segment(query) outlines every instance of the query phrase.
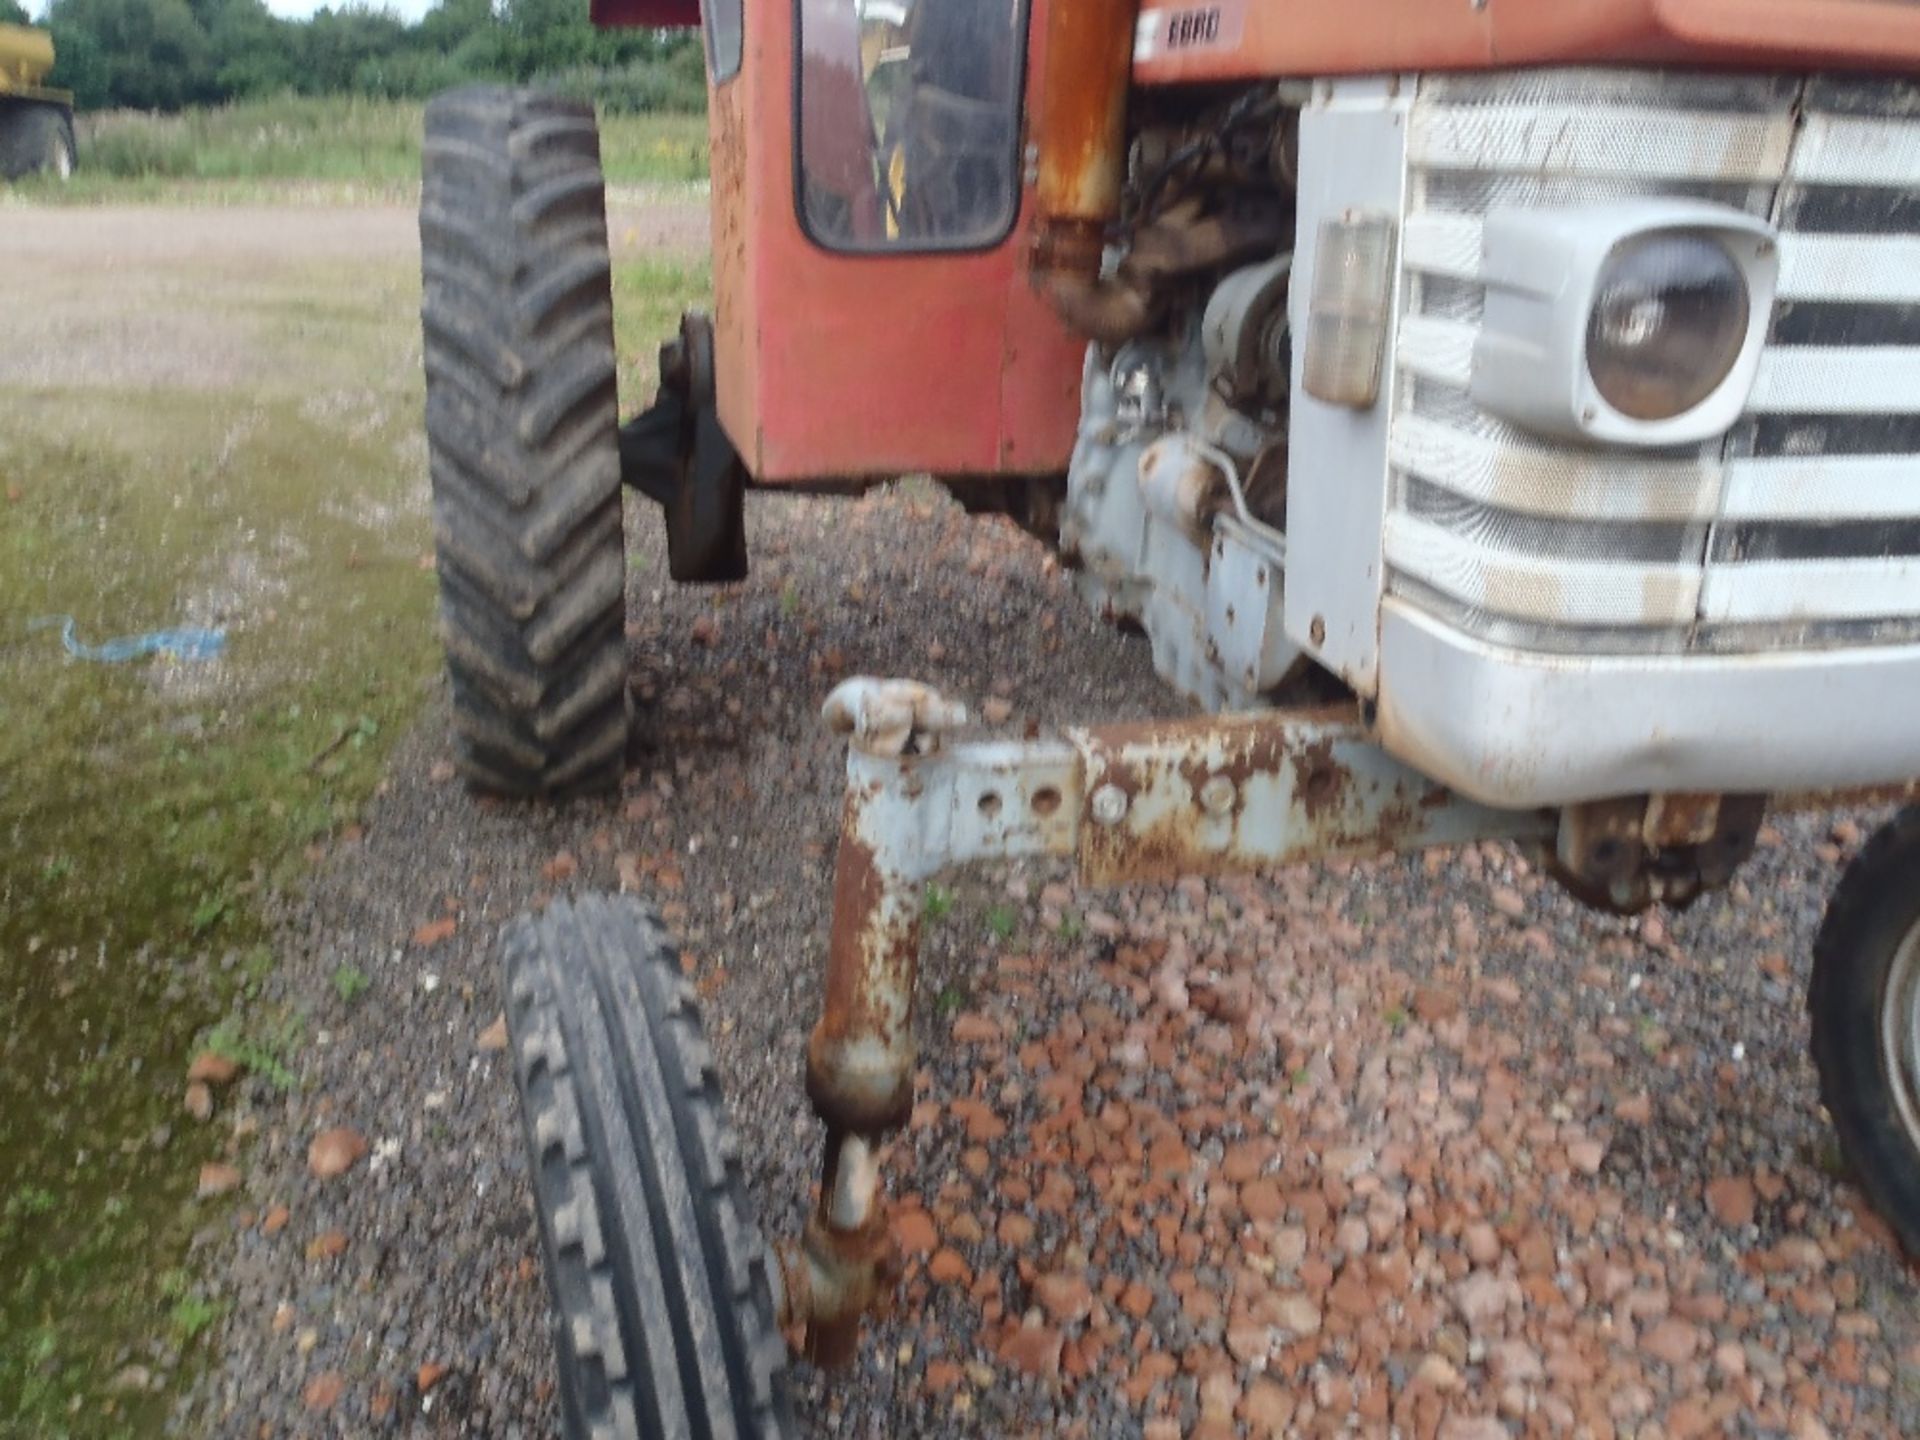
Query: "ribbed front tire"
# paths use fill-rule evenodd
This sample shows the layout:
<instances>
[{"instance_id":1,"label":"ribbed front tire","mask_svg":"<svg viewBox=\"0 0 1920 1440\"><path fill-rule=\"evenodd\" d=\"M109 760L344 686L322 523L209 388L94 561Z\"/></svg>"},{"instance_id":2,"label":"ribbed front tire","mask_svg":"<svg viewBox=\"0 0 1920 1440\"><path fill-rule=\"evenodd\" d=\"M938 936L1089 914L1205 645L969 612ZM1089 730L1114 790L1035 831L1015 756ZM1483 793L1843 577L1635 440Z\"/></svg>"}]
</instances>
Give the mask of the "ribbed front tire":
<instances>
[{"instance_id":1,"label":"ribbed front tire","mask_svg":"<svg viewBox=\"0 0 1920 1440\"><path fill-rule=\"evenodd\" d=\"M512 923L505 935L507 1015L554 1309L559 1387L569 1439L780 1437L795 1435L768 1255L757 1227L693 994L657 923L636 900L587 896Z\"/></svg>"},{"instance_id":2,"label":"ribbed front tire","mask_svg":"<svg viewBox=\"0 0 1920 1440\"><path fill-rule=\"evenodd\" d=\"M1813 1051L1823 1102L1833 1121L1845 1158L1866 1196L1912 1258L1920 1262L1920 807L1908 808L1877 832L1850 864L1832 898L1815 945L1809 1001Z\"/></svg>"},{"instance_id":3,"label":"ribbed front tire","mask_svg":"<svg viewBox=\"0 0 1920 1440\"><path fill-rule=\"evenodd\" d=\"M477 86L439 96L426 108L421 223L426 408L441 613L462 769L476 789L513 796L555 798L617 785L624 768L629 722L624 626L624 565L610 267L597 131L591 105L526 91Z\"/></svg>"}]
</instances>

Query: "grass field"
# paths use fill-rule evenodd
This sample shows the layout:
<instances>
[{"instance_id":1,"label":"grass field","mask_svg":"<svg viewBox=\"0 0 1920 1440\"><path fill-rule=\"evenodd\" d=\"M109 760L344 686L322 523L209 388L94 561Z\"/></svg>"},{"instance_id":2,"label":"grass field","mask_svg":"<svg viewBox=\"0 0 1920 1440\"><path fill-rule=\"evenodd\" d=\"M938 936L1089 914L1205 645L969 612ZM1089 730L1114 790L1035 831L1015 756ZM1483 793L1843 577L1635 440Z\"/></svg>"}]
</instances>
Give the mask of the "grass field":
<instances>
[{"instance_id":1,"label":"grass field","mask_svg":"<svg viewBox=\"0 0 1920 1440\"><path fill-rule=\"evenodd\" d=\"M153 1434L220 1301L191 1271L186 1239L197 1226L228 1226L231 1201L192 1202L199 1165L213 1159L247 1163L226 1106L205 1126L181 1111L184 1064L239 987L257 986L275 962L259 902L301 876L304 850L352 823L439 671L417 325L418 270L407 209L196 212L186 205L86 214L17 204L0 221L0 268L34 296L0 362L0 1057L0 1436ZM705 261L687 254L616 262L625 408L645 403L654 344L709 286ZM180 624L223 626L227 650L217 664L80 662L33 618L71 614L84 641ZM272 166L326 179L343 145L366 144L397 174L397 109L348 140L285 142ZM235 1044L294 1084L313 1018L264 1010ZM150 1373L152 1388L127 1383L127 1366Z\"/></svg>"},{"instance_id":2,"label":"grass field","mask_svg":"<svg viewBox=\"0 0 1920 1440\"><path fill-rule=\"evenodd\" d=\"M422 107L419 103L357 99L289 97L165 115L126 111L81 115L78 126L80 168L70 184L39 180L20 187L20 194L36 202L86 203L106 199L258 200L288 186L305 186L327 194L382 197L409 194L419 179ZM623 185L701 181L707 174L704 116L683 114L604 114L601 119L603 161L609 183Z\"/></svg>"}]
</instances>

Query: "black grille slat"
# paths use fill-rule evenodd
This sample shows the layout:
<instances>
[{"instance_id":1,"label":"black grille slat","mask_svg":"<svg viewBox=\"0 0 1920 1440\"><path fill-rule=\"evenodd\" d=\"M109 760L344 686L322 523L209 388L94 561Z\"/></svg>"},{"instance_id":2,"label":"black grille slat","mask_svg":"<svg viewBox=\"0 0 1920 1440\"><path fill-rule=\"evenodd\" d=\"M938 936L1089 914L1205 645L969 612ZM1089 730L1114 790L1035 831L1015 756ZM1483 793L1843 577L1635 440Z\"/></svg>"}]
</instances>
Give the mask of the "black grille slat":
<instances>
[{"instance_id":1,"label":"black grille slat","mask_svg":"<svg viewBox=\"0 0 1920 1440\"><path fill-rule=\"evenodd\" d=\"M1910 80L1882 77L1815 75L1806 80L1803 104L1807 111L1880 119L1920 119L1920 84Z\"/></svg>"},{"instance_id":2,"label":"black grille slat","mask_svg":"<svg viewBox=\"0 0 1920 1440\"><path fill-rule=\"evenodd\" d=\"M1920 519L1876 519L1814 522L1723 521L1716 527L1710 560L1720 562L1748 562L1887 559L1920 554ZM1916 467L1916 496L1920 498L1920 466Z\"/></svg>"},{"instance_id":3,"label":"black grille slat","mask_svg":"<svg viewBox=\"0 0 1920 1440\"><path fill-rule=\"evenodd\" d=\"M1804 234L1898 235L1920 232L1920 187L1898 188L1863 186L1805 185L1791 188L1782 199L1781 229Z\"/></svg>"},{"instance_id":4,"label":"black grille slat","mask_svg":"<svg viewBox=\"0 0 1920 1440\"><path fill-rule=\"evenodd\" d=\"M1769 342L1781 346L1920 347L1920 305L1849 301L1783 301L1776 307Z\"/></svg>"},{"instance_id":5,"label":"black grille slat","mask_svg":"<svg viewBox=\"0 0 1920 1440\"><path fill-rule=\"evenodd\" d=\"M1748 453L1758 456L1829 456L1920 455L1920 415L1887 415L1773 414L1751 418L1746 424L1751 428Z\"/></svg>"}]
</instances>

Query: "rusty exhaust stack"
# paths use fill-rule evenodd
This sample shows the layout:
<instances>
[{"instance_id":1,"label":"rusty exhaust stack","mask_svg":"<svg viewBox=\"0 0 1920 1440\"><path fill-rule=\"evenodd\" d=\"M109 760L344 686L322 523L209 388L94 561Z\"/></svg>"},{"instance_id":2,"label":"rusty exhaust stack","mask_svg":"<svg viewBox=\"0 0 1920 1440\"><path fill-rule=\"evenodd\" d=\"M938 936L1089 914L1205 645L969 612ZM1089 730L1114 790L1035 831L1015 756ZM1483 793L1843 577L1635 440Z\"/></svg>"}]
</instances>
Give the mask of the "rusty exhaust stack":
<instances>
[{"instance_id":1,"label":"rusty exhaust stack","mask_svg":"<svg viewBox=\"0 0 1920 1440\"><path fill-rule=\"evenodd\" d=\"M1034 283L1058 301L1063 291L1082 290L1097 283L1106 228L1119 217L1126 159L1126 113L1139 0L1053 0L1048 11L1037 136L1037 213L1031 261Z\"/></svg>"}]
</instances>

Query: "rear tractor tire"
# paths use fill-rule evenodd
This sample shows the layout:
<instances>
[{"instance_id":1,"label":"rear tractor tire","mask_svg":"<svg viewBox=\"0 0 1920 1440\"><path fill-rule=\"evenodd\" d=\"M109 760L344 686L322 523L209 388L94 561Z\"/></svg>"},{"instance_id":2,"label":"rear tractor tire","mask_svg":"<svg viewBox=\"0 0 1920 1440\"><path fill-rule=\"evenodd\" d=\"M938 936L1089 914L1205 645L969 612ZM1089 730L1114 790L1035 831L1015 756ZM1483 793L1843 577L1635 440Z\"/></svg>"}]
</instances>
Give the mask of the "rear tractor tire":
<instances>
[{"instance_id":1,"label":"rear tractor tire","mask_svg":"<svg viewBox=\"0 0 1920 1440\"><path fill-rule=\"evenodd\" d=\"M624 616L625 575L610 272L597 130L590 104L507 88L474 86L437 97L426 109L421 213L426 408L441 616L462 769L475 789L516 797L554 798L613 787L624 770L629 726Z\"/></svg>"},{"instance_id":2,"label":"rear tractor tire","mask_svg":"<svg viewBox=\"0 0 1920 1440\"><path fill-rule=\"evenodd\" d=\"M71 116L55 104L35 102L0 104L0 174L10 182L44 172L65 182L73 173L77 153Z\"/></svg>"},{"instance_id":3,"label":"rear tractor tire","mask_svg":"<svg viewBox=\"0 0 1920 1440\"><path fill-rule=\"evenodd\" d=\"M1907 809L1875 835L1852 862L1834 893L1817 939L1809 997L1813 1050L1823 1101L1833 1121L1845 1159L1870 1203L1896 1234L1908 1255L1920 1261L1920 807Z\"/></svg>"},{"instance_id":4,"label":"rear tractor tire","mask_svg":"<svg viewBox=\"0 0 1920 1440\"><path fill-rule=\"evenodd\" d=\"M631 1440L635 1437L783 1437L795 1434L769 1259L758 1230L691 989L653 917L634 900L588 896L515 921L505 933L506 1009L552 1301L559 1391L569 1440Z\"/></svg>"}]
</instances>

